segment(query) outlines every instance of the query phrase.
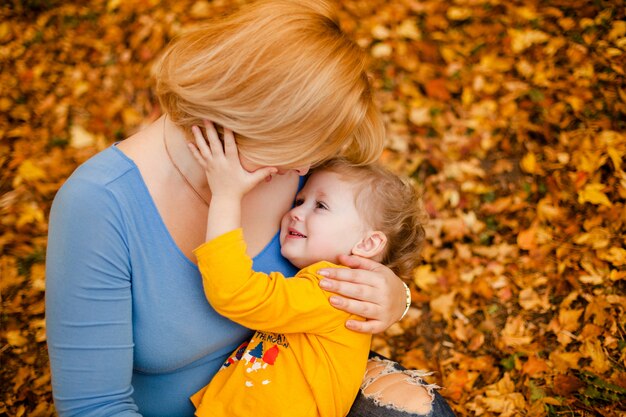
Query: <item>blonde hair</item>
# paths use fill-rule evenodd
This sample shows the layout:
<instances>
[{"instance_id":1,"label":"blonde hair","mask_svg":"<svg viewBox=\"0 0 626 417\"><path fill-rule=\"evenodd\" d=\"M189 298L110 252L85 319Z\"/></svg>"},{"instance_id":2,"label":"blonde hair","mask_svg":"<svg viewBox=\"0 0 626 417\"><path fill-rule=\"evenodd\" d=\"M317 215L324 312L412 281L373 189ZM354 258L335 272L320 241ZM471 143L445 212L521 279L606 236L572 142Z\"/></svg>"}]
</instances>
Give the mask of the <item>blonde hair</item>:
<instances>
[{"instance_id":1,"label":"blonde hair","mask_svg":"<svg viewBox=\"0 0 626 417\"><path fill-rule=\"evenodd\" d=\"M189 131L192 125L201 125L201 119L208 119L235 132L240 152L251 161L261 165L297 166L316 163L340 154L358 164L366 164L378 159L383 147L384 129L380 115L373 104L371 87L366 74L367 55L340 30L335 9L328 0L263 0L245 6L234 14L184 33L169 46L155 66L156 93L164 110L176 124Z\"/></svg>"},{"instance_id":2,"label":"blonde hair","mask_svg":"<svg viewBox=\"0 0 626 417\"><path fill-rule=\"evenodd\" d=\"M315 169L313 173L321 171L328 171L336 173L341 177L357 184L355 202L357 209L367 222L369 227L384 233L387 238L387 245L383 254L382 263L386 265L400 277L408 280L413 270L420 262L419 256L425 241L425 227L428 217L423 207L422 201L414 187L409 181L401 178L378 164L374 164L363 166L357 166L342 158L336 158L325 162Z\"/></svg>"}]
</instances>

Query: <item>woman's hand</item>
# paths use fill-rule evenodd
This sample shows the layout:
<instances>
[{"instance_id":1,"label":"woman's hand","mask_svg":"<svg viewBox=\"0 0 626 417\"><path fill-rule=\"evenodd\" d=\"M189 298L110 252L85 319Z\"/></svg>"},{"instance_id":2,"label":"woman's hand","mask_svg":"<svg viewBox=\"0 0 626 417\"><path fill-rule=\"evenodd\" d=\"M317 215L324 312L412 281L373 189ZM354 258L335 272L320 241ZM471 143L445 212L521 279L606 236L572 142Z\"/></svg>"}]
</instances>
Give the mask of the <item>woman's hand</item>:
<instances>
[{"instance_id":1,"label":"woman's hand","mask_svg":"<svg viewBox=\"0 0 626 417\"><path fill-rule=\"evenodd\" d=\"M406 292L402 281L387 267L372 260L353 255L349 256L341 255L338 261L352 269L341 268L333 269L322 269L317 272L326 277L320 281L320 286L324 289L338 294L330 297L330 301L333 306L341 310L364 317L366 321L349 320L345 323L347 328L359 332L372 334L381 332L400 319L406 306Z\"/></svg>"}]
</instances>

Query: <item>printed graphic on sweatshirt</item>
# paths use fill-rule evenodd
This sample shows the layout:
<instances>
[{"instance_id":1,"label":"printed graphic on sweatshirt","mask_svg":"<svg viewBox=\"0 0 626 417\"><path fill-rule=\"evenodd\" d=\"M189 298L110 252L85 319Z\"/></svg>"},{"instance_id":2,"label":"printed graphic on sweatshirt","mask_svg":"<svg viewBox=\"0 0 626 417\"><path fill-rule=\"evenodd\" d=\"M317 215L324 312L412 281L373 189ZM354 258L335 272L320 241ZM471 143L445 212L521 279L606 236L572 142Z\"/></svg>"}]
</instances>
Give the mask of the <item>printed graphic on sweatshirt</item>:
<instances>
[{"instance_id":1,"label":"printed graphic on sweatshirt","mask_svg":"<svg viewBox=\"0 0 626 417\"><path fill-rule=\"evenodd\" d=\"M233 354L225 361L220 370L225 369L233 365L237 366L237 372L253 373L266 371L268 366L274 366L279 355L280 351L280 347L284 348L288 348L289 344L286 337L282 334L260 332L256 332L253 338L248 341L241 344ZM261 385L268 385L271 381L271 373L268 373L268 378L261 381ZM248 387L254 386L254 381L248 380L244 383Z\"/></svg>"},{"instance_id":2,"label":"printed graphic on sweatshirt","mask_svg":"<svg viewBox=\"0 0 626 417\"><path fill-rule=\"evenodd\" d=\"M228 358L227 359L220 369L224 369L230 366L239 361L243 357L245 350L249 344L249 341L245 341L245 342L241 344L233 354Z\"/></svg>"}]
</instances>

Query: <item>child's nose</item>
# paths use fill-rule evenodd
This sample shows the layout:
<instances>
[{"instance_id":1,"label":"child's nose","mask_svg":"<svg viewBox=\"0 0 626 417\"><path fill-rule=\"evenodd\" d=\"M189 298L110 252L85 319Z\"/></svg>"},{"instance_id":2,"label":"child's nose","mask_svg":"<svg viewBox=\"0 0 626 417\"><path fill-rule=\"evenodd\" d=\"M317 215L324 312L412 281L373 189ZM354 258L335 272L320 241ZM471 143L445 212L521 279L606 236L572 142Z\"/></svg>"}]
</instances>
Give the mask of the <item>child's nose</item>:
<instances>
[{"instance_id":1,"label":"child's nose","mask_svg":"<svg viewBox=\"0 0 626 417\"><path fill-rule=\"evenodd\" d=\"M304 217L302 210L299 208L302 206L297 206L299 207L294 207L290 212L290 214L291 218L297 221L302 221Z\"/></svg>"}]
</instances>

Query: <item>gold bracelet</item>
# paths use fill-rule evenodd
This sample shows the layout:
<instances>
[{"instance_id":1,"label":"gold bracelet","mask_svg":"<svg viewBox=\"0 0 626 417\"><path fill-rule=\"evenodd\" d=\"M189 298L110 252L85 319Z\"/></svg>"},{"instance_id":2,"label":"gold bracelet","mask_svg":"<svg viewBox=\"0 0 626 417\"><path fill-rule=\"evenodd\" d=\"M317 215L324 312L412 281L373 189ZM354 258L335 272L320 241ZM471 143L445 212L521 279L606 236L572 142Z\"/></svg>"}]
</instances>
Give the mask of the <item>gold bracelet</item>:
<instances>
[{"instance_id":1,"label":"gold bracelet","mask_svg":"<svg viewBox=\"0 0 626 417\"><path fill-rule=\"evenodd\" d=\"M411 292L408 286L405 282L402 282L403 286L404 285L406 293L406 306L404 311L399 321L403 319L406 315L411 305L412 300L411 299Z\"/></svg>"}]
</instances>

